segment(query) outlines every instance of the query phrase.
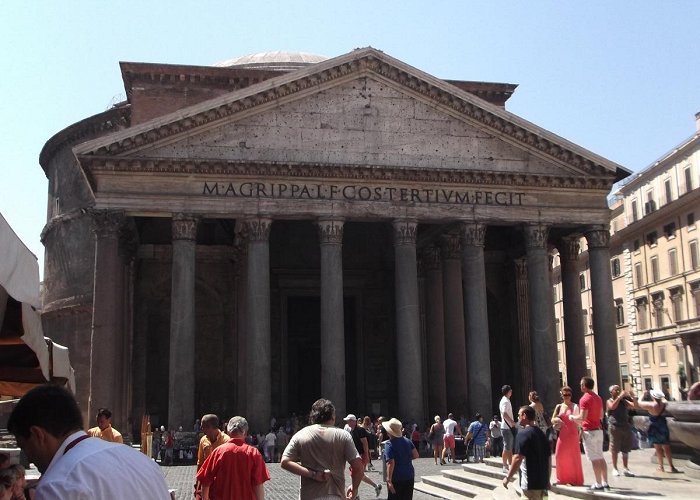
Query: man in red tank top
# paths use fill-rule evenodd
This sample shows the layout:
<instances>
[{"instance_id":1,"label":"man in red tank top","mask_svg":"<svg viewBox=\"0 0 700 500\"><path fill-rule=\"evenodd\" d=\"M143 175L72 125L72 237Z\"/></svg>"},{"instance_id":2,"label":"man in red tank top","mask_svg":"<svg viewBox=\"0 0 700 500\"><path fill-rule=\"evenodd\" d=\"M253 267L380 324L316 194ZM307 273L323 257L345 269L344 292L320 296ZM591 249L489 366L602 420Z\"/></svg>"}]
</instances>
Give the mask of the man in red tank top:
<instances>
[{"instance_id":1,"label":"man in red tank top","mask_svg":"<svg viewBox=\"0 0 700 500\"><path fill-rule=\"evenodd\" d=\"M603 408L602 398L593 391L595 383L591 377L582 377L580 384L583 395L579 401L580 415L572 415L572 419L582 424L583 432L583 443L586 456L592 465L595 478L595 483L589 488L593 490L602 490L610 488L607 481L607 465L603 453L603 432L602 428Z\"/></svg>"}]
</instances>

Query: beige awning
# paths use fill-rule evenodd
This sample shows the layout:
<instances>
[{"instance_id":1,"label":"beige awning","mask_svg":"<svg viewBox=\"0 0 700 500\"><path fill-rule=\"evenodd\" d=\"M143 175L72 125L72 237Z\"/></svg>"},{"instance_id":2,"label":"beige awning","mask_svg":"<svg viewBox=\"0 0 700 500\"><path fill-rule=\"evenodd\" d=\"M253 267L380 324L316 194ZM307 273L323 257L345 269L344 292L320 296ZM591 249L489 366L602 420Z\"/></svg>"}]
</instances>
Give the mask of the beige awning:
<instances>
[{"instance_id":1,"label":"beige awning","mask_svg":"<svg viewBox=\"0 0 700 500\"><path fill-rule=\"evenodd\" d=\"M75 389L74 373L69 360L68 349L53 342L44 336L40 313L40 295L39 270L36 258L23 243L0 213L0 296L0 395L9 396L20 396L36 385L49 382L67 385L73 393Z\"/></svg>"}]
</instances>

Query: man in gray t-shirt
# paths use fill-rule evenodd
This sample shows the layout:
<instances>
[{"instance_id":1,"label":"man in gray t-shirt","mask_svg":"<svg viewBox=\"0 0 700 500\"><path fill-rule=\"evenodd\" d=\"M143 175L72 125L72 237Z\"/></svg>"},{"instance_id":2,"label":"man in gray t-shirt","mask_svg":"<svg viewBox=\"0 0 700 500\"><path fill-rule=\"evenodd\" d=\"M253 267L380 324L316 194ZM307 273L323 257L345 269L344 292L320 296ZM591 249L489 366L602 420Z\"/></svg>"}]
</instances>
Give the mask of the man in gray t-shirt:
<instances>
[{"instance_id":1,"label":"man in gray t-shirt","mask_svg":"<svg viewBox=\"0 0 700 500\"><path fill-rule=\"evenodd\" d=\"M292 437L282 456L280 467L301 477L299 500L304 500L322 497L333 497L346 498L344 468L346 461L351 466L352 488L352 498L357 498L359 485L364 473L364 467L350 434L341 429L334 427L336 417L334 405L328 400L319 398L312 406L310 416L311 425L302 429Z\"/></svg>"}]
</instances>

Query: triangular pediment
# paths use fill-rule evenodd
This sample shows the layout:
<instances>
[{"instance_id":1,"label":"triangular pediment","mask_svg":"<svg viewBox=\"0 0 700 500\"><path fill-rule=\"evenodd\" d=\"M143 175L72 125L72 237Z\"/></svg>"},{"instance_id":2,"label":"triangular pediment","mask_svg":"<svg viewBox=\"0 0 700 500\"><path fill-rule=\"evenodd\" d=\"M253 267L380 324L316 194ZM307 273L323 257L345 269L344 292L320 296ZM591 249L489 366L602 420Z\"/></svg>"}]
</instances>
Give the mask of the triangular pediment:
<instances>
[{"instance_id":1,"label":"triangular pediment","mask_svg":"<svg viewBox=\"0 0 700 500\"><path fill-rule=\"evenodd\" d=\"M81 160L116 159L214 161L227 162L344 165L378 167L484 171L574 177L616 178L625 169L473 95L368 47L316 64L77 146L74 151Z\"/></svg>"}]
</instances>

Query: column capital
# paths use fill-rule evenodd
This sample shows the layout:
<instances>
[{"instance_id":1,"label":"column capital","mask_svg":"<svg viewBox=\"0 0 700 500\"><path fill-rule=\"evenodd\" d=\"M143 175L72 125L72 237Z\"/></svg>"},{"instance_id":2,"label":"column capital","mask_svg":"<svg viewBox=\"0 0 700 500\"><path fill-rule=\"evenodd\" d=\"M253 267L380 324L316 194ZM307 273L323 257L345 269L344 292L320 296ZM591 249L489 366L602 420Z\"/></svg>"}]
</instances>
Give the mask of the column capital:
<instances>
[{"instance_id":1,"label":"column capital","mask_svg":"<svg viewBox=\"0 0 700 500\"><path fill-rule=\"evenodd\" d=\"M454 234L449 233L441 235L441 242L442 258L446 260L449 259L461 259L462 251L461 238L459 234Z\"/></svg>"},{"instance_id":2,"label":"column capital","mask_svg":"<svg viewBox=\"0 0 700 500\"><path fill-rule=\"evenodd\" d=\"M485 238L487 226L484 224L476 222L471 222L467 223L463 223L461 227L463 242L465 246L471 246L484 247L485 243Z\"/></svg>"},{"instance_id":3,"label":"column capital","mask_svg":"<svg viewBox=\"0 0 700 500\"><path fill-rule=\"evenodd\" d=\"M604 248L609 246L610 234L609 229L607 226L592 228L585 232L585 236L588 243L589 248Z\"/></svg>"},{"instance_id":4,"label":"column capital","mask_svg":"<svg viewBox=\"0 0 700 500\"><path fill-rule=\"evenodd\" d=\"M393 222L394 240L395 245L415 245L417 238L417 222L410 220L396 220Z\"/></svg>"},{"instance_id":5,"label":"column capital","mask_svg":"<svg viewBox=\"0 0 700 500\"><path fill-rule=\"evenodd\" d=\"M125 220L124 212L115 210L89 209L89 213L92 220L92 228L96 238L99 239L108 238L118 240L121 228Z\"/></svg>"},{"instance_id":6,"label":"column capital","mask_svg":"<svg viewBox=\"0 0 700 500\"><path fill-rule=\"evenodd\" d=\"M271 218L263 217L257 217L253 218L247 218L242 221L243 227L243 233L247 241L268 241L269 239L272 222L273 222Z\"/></svg>"},{"instance_id":7,"label":"column capital","mask_svg":"<svg viewBox=\"0 0 700 500\"><path fill-rule=\"evenodd\" d=\"M514 263L516 274L516 278L521 281L527 281L527 260L523 258L518 259L514 259Z\"/></svg>"},{"instance_id":8,"label":"column capital","mask_svg":"<svg viewBox=\"0 0 700 500\"><path fill-rule=\"evenodd\" d=\"M195 240L196 238L198 222L199 219L193 215L181 213L174 213L172 219L172 240Z\"/></svg>"},{"instance_id":9,"label":"column capital","mask_svg":"<svg viewBox=\"0 0 700 500\"><path fill-rule=\"evenodd\" d=\"M344 220L341 218L322 218L316 221L319 229L320 244L328 244L341 245L343 240L343 236Z\"/></svg>"},{"instance_id":10,"label":"column capital","mask_svg":"<svg viewBox=\"0 0 700 500\"><path fill-rule=\"evenodd\" d=\"M580 250L580 236L566 236L561 238L557 246L559 250L561 260L573 261L577 261Z\"/></svg>"},{"instance_id":11,"label":"column capital","mask_svg":"<svg viewBox=\"0 0 700 500\"><path fill-rule=\"evenodd\" d=\"M527 248L540 249L546 249L549 230L550 225L540 224L527 224L525 227L526 244Z\"/></svg>"},{"instance_id":12,"label":"column capital","mask_svg":"<svg viewBox=\"0 0 700 500\"><path fill-rule=\"evenodd\" d=\"M441 255L440 248L434 244L430 244L423 250L421 258L423 262L425 270L428 271L441 270Z\"/></svg>"}]
</instances>

